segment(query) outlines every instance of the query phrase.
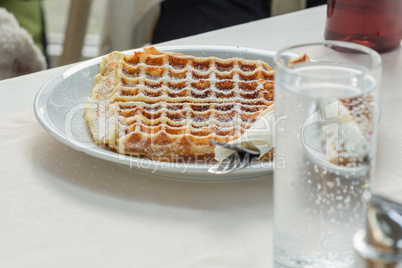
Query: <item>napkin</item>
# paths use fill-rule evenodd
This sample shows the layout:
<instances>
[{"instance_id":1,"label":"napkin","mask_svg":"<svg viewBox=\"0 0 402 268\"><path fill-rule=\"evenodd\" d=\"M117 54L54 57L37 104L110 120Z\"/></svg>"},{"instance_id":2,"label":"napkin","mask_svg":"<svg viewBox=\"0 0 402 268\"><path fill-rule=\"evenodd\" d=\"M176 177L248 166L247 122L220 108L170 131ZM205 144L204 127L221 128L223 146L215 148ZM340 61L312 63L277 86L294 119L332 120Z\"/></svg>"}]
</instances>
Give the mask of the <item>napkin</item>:
<instances>
[{"instance_id":1,"label":"napkin","mask_svg":"<svg viewBox=\"0 0 402 268\"><path fill-rule=\"evenodd\" d=\"M341 165L354 166L364 162L366 157L369 155L370 147L369 132L370 118L365 123L364 109L358 112L355 116L339 101L335 101L325 105L320 104L320 109L325 111L326 119L321 127L320 136L316 139L324 141L325 147L325 152L321 158L330 163L337 165ZM360 117L359 123L356 120Z\"/></svg>"},{"instance_id":2,"label":"napkin","mask_svg":"<svg viewBox=\"0 0 402 268\"><path fill-rule=\"evenodd\" d=\"M274 142L275 113L273 104L259 115L253 125L244 133L237 139L227 143L236 145L259 152L259 157L263 156L269 151L273 148ZM215 158L218 162L226 158L235 152L235 150L230 149L217 146L215 148Z\"/></svg>"},{"instance_id":3,"label":"napkin","mask_svg":"<svg viewBox=\"0 0 402 268\"><path fill-rule=\"evenodd\" d=\"M312 114L305 122L303 133L303 144L307 151L313 156L326 162L338 165L344 165L346 161L352 161L350 164L362 163L368 154L370 145L369 141L362 131L361 126L347 108L338 100L328 104L318 103L318 110ZM227 143L236 145L259 152L259 158L263 156L274 147L275 141L275 130L276 122L274 105L272 105L258 116L256 122L239 138ZM217 146L215 148L215 160L220 161L226 158L235 152L234 150ZM320 111L325 111L326 116L322 119ZM306 128L310 125L315 125L315 128ZM317 147L323 147L318 150Z\"/></svg>"}]
</instances>

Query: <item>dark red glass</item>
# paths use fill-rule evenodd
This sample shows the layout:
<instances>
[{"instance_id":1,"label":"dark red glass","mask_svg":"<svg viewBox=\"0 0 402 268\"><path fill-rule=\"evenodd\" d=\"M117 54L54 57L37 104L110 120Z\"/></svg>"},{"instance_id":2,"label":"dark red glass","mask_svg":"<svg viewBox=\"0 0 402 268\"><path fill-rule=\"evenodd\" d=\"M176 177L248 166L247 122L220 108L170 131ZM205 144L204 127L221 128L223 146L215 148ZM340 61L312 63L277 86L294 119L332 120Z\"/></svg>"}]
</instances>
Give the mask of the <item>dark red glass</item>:
<instances>
[{"instance_id":1,"label":"dark red glass","mask_svg":"<svg viewBox=\"0 0 402 268\"><path fill-rule=\"evenodd\" d=\"M385 52L394 49L400 45L402 34L402 0L328 0L327 5L327 18L325 32L325 40L336 40L354 42L371 48L379 52Z\"/></svg>"}]
</instances>

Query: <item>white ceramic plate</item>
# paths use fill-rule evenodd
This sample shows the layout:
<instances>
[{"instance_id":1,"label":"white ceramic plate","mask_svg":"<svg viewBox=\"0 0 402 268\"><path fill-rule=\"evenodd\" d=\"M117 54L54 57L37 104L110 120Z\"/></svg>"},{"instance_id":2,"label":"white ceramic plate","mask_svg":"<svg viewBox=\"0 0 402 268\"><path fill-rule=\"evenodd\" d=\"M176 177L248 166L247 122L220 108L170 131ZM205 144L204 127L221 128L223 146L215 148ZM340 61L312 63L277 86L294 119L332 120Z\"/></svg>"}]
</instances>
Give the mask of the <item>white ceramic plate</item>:
<instances>
[{"instance_id":1,"label":"white ceramic plate","mask_svg":"<svg viewBox=\"0 0 402 268\"><path fill-rule=\"evenodd\" d=\"M148 159L122 155L103 147L99 147L94 144L84 118L84 104L90 95L94 82L94 77L98 72L101 56L94 59L78 64L54 77L42 87L35 98L34 109L37 120L55 138L68 146L92 156L127 166L137 170L158 175L185 179L208 180L227 180L258 177L271 173L273 169L273 162L256 163L249 167L235 172L223 175L212 175L207 172L208 168L212 165L212 161L187 162L169 163L154 161ZM273 56L275 52L247 48L215 46L172 46L168 47L157 47L160 51L177 52L189 55L205 57L212 56L223 58L239 57L250 60L262 60L273 66ZM136 50L131 50L124 53L131 53Z\"/></svg>"}]
</instances>

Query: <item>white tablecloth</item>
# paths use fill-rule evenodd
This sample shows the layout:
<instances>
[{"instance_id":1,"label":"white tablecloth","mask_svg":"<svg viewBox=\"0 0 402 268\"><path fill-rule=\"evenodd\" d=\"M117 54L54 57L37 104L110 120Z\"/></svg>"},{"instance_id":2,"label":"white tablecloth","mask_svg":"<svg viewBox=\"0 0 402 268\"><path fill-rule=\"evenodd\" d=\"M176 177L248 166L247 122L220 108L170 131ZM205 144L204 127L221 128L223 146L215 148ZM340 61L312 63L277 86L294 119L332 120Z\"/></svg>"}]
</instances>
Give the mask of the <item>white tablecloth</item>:
<instances>
[{"instance_id":1,"label":"white tablecloth","mask_svg":"<svg viewBox=\"0 0 402 268\"><path fill-rule=\"evenodd\" d=\"M52 138L36 121L32 107L34 96L43 84L66 67L62 67L0 82L0 267L142 267L188 268L223 267L272 267L272 176L237 181L209 182L174 180L142 173L92 157L69 148ZM276 51L283 47L297 43L323 40L323 34L326 11L323 6L302 11L169 42L162 45L226 45L258 48ZM400 48L392 52L383 54L384 66L383 84L380 94L380 103L382 110L378 147L377 179L374 183L375 189L396 200L401 200L402 180L400 164L402 160L402 105L402 57Z\"/></svg>"}]
</instances>

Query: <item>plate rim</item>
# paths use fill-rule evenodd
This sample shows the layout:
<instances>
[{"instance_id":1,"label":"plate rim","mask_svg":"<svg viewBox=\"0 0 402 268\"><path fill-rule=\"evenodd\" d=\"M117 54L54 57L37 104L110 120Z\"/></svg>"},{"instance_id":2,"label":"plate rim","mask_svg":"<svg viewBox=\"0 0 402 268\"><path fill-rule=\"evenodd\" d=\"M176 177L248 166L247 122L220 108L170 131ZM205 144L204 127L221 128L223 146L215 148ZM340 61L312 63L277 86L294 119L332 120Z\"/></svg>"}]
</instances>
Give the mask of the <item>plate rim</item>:
<instances>
[{"instance_id":1,"label":"plate rim","mask_svg":"<svg viewBox=\"0 0 402 268\"><path fill-rule=\"evenodd\" d=\"M231 180L245 178L253 178L270 174L273 172L274 165L274 161L267 162L267 166L261 168L260 164L255 167L251 166L235 172L223 175L215 175L207 173L208 166L201 167L197 167L196 163L187 163L187 167L183 166L177 167L166 167L159 171L155 173L156 169L160 166L168 165L167 162L162 162L144 158L134 157L119 154L110 150L99 150L99 146L92 142L91 146L88 147L67 137L66 129L62 130L46 115L44 106L41 106L41 102L45 103L49 95L55 88L53 84L57 85L61 81L67 78L71 75L100 63L103 57L109 55L107 54L78 63L66 69L61 71L48 80L36 93L33 105L34 113L37 120L46 131L57 140L69 147L82 152L88 155L132 168L137 165L134 169L139 171L164 176L178 178L194 179L198 180L198 178L191 178L191 175L204 175L203 180L217 180ZM171 52L178 51L218 51L236 53L236 52L262 54L273 57L277 52L267 50L237 46L203 45L178 45L166 46L150 45L161 51ZM143 51L144 47L122 51L121 52L125 54L129 54L137 51ZM181 172L177 169L185 167L185 171ZM209 174L206 179L205 173ZM163 171L163 175L159 172ZM95 150L88 150L91 149L95 148ZM176 165L179 163L172 163Z\"/></svg>"}]
</instances>

